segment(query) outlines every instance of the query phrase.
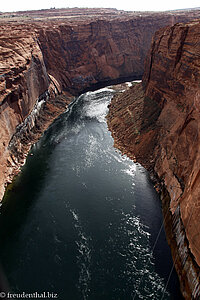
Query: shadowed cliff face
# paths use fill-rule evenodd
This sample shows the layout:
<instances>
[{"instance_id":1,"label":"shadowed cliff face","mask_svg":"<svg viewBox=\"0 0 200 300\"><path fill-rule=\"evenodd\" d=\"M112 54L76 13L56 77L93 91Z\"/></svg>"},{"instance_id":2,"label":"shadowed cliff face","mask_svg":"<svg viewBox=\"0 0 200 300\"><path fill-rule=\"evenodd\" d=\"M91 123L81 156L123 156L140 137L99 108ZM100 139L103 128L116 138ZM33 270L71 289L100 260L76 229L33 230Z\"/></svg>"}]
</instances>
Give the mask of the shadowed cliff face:
<instances>
[{"instance_id":1,"label":"shadowed cliff face","mask_svg":"<svg viewBox=\"0 0 200 300\"><path fill-rule=\"evenodd\" d=\"M188 299L199 299L200 291L199 282L200 250L200 224L199 220L200 210L200 156L199 145L200 141L199 132L200 108L200 42L200 21L195 21L185 24L179 24L159 30L155 35L146 62L142 85L135 86L121 96L117 96L113 101L110 107L110 112L108 116L108 123L116 142L116 146L120 147L123 151L143 164L150 170L154 170L167 190L170 196L170 208L172 215L174 240L176 240L176 250L174 254L175 264L182 283L182 289L184 296Z\"/></svg>"},{"instance_id":2,"label":"shadowed cliff face","mask_svg":"<svg viewBox=\"0 0 200 300\"><path fill-rule=\"evenodd\" d=\"M60 85L62 90L66 90L75 95L90 88L94 88L100 84L104 85L125 80L142 78L144 70L144 60L150 45L152 37L156 30L166 25L176 22L189 20L193 15L174 15L166 14L133 15L132 17L123 17L116 19L110 21L106 19L74 24L61 24L57 23L50 27L45 27L38 31L38 36L39 44L43 54L45 64L48 71L52 76L56 78Z\"/></svg>"},{"instance_id":3,"label":"shadowed cliff face","mask_svg":"<svg viewBox=\"0 0 200 300\"><path fill-rule=\"evenodd\" d=\"M84 24L79 24L75 26L57 25L50 29L46 28L39 32L39 37L40 45L44 58L45 64L49 73L56 78L63 89L67 90L76 95L88 88L102 83L107 84L113 81L121 80L131 78L141 78L143 73L144 58L150 44L151 38L156 29L160 26L159 20L154 21L150 18L145 18L141 20L120 20L110 22L106 20L99 20ZM169 17L162 21L164 24L169 22Z\"/></svg>"}]
</instances>

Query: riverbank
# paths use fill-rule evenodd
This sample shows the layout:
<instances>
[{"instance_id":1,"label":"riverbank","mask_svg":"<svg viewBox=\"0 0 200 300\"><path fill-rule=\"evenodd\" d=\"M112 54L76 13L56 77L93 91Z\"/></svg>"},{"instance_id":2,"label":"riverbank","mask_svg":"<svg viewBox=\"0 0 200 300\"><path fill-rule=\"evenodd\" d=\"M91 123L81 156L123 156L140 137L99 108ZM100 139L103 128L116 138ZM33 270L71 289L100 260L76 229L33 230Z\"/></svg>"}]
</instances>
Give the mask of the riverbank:
<instances>
[{"instance_id":1,"label":"riverbank","mask_svg":"<svg viewBox=\"0 0 200 300\"><path fill-rule=\"evenodd\" d=\"M181 217L179 204L173 213L170 207L171 199L164 181L155 170L156 160L155 154L159 153L158 149L160 146L158 142L162 136L163 132L159 120L161 109L157 102L145 95L145 91L141 83L136 83L127 91L122 94L118 94L113 98L109 107L109 112L107 116L107 123L115 142L114 146L119 149L125 154L135 161L141 163L150 173L155 183L155 187L161 195L165 225L165 229L169 245L170 245L175 266L180 282L181 291L185 299L198 299L200 293L199 268L190 250L189 245Z\"/></svg>"},{"instance_id":2,"label":"riverbank","mask_svg":"<svg viewBox=\"0 0 200 300\"><path fill-rule=\"evenodd\" d=\"M30 150L32 145L38 141L41 136L57 117L63 113L74 98L75 97L67 95L62 94L58 95L51 95L49 91L46 91L41 99L38 99L32 111L26 119L17 127L16 132L13 136L9 143L7 151L4 153L4 157L5 165L3 166L4 172L1 176L1 186L5 186L1 191L0 197L3 198L4 193L7 186L11 183L13 179L20 171L22 166L25 164L26 158Z\"/></svg>"},{"instance_id":3,"label":"riverbank","mask_svg":"<svg viewBox=\"0 0 200 300\"><path fill-rule=\"evenodd\" d=\"M12 181L15 176L19 174L21 167L25 164L27 156L30 150L32 145L36 143L48 128L54 121L58 117L67 110L69 104L76 98L68 93L60 93L55 87L52 91L52 85L37 101L32 111L29 115L21 124L17 126L16 132L13 136L9 143L7 151L5 151L4 156L5 165L3 166L4 172L1 176L1 185L5 187L0 192L1 199L3 198L6 188ZM121 83L111 87L117 92L127 89L128 85L125 83Z\"/></svg>"}]
</instances>

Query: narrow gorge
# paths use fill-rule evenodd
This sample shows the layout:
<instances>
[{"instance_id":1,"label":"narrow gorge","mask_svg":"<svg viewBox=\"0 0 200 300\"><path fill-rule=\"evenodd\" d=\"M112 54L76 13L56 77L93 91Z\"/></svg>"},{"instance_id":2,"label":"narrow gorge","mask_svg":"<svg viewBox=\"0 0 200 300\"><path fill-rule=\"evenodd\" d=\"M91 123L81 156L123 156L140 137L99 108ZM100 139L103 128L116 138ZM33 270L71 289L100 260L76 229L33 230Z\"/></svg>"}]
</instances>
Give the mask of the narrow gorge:
<instances>
[{"instance_id":1,"label":"narrow gorge","mask_svg":"<svg viewBox=\"0 0 200 300\"><path fill-rule=\"evenodd\" d=\"M166 220L166 229L183 295L187 299L198 299L200 294L199 279L199 225L198 217L199 165L198 136L199 98L199 38L200 26L199 21L191 21L200 18L200 10L179 11L160 13L146 13L126 12L109 9L81 9L49 10L17 13L13 15L0 14L1 35L0 40L0 196L2 200L7 185L20 170L31 147L54 120L65 111L71 102L82 93L109 85L142 78L142 84L136 84L125 92L117 95L113 98L108 116L108 124L115 141L115 146L147 168L157 179L157 187L162 193L164 211L172 212Z\"/></svg>"}]
</instances>

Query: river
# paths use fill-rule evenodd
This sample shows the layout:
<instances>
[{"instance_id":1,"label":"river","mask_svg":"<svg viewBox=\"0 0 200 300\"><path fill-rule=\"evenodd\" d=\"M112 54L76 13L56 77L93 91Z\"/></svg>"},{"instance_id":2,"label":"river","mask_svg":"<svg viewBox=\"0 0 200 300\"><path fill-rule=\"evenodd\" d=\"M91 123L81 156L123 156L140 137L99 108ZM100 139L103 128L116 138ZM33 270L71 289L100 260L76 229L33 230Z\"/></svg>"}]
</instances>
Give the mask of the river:
<instances>
[{"instance_id":1,"label":"river","mask_svg":"<svg viewBox=\"0 0 200 300\"><path fill-rule=\"evenodd\" d=\"M45 133L38 143L33 146L21 173L7 191L1 210L0 219L0 258L11 289L17 293L49 292L57 294L57 299L66 300L86 299L90 300L163 299L181 299L177 278L174 270L167 285L168 277L172 267L172 261L169 248L165 237L161 207L161 202L145 169L140 165L133 162L114 148L111 135L107 128L105 117L108 110L108 105L114 93L113 88L109 87L93 92L89 92L76 99L66 112L55 121Z\"/></svg>"}]
</instances>

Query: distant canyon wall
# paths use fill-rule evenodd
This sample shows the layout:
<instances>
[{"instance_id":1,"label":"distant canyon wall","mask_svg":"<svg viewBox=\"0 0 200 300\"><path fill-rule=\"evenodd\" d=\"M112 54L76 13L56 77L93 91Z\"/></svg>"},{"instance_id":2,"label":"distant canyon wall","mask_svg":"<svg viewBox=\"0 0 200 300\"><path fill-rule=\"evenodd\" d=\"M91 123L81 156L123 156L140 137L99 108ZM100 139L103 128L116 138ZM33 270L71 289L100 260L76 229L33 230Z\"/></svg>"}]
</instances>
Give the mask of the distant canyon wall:
<instances>
[{"instance_id":1,"label":"distant canyon wall","mask_svg":"<svg viewBox=\"0 0 200 300\"><path fill-rule=\"evenodd\" d=\"M106 19L94 20L90 22L80 23L70 25L57 23L50 27L44 26L44 28L38 30L38 38L40 47L43 54L45 65L49 74L51 74L59 83L62 90L66 90L75 95L88 89L94 88L100 84L105 85L111 82L116 82L128 79L134 79L142 78L144 70L144 61L151 42L152 37L156 30L164 26L169 25L179 22L185 22L194 17L192 13L178 15L159 13L158 14L136 15L135 17L123 18L110 21Z\"/></svg>"}]
</instances>

